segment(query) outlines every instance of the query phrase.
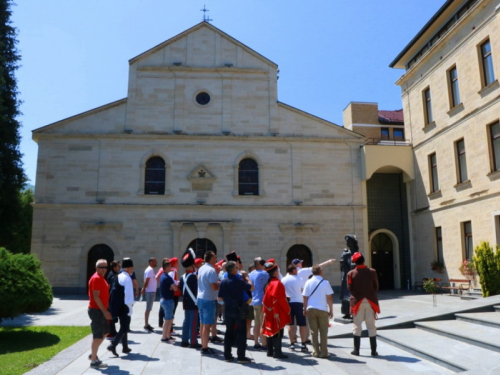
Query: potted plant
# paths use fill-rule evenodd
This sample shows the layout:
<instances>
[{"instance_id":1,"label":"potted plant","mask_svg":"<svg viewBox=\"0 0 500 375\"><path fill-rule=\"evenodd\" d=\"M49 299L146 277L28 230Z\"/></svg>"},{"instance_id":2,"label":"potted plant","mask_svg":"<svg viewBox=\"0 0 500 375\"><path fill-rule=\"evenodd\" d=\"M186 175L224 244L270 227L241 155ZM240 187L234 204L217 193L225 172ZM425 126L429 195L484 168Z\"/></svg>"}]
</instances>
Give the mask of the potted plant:
<instances>
[{"instance_id":1,"label":"potted plant","mask_svg":"<svg viewBox=\"0 0 500 375\"><path fill-rule=\"evenodd\" d=\"M442 273L445 269L444 263L438 260L434 260L436 261L431 262L431 270L440 273Z\"/></svg>"},{"instance_id":2,"label":"potted plant","mask_svg":"<svg viewBox=\"0 0 500 375\"><path fill-rule=\"evenodd\" d=\"M474 262L471 260L464 259L462 263L459 268L459 270L463 276L465 276L467 279L475 284L475 277L477 273L477 271Z\"/></svg>"},{"instance_id":3,"label":"potted plant","mask_svg":"<svg viewBox=\"0 0 500 375\"><path fill-rule=\"evenodd\" d=\"M438 287L435 282L436 281L432 278L429 278L424 281L423 288L427 293L432 293L433 297L433 306L436 307L437 305L436 297L436 293L438 289Z\"/></svg>"}]
</instances>

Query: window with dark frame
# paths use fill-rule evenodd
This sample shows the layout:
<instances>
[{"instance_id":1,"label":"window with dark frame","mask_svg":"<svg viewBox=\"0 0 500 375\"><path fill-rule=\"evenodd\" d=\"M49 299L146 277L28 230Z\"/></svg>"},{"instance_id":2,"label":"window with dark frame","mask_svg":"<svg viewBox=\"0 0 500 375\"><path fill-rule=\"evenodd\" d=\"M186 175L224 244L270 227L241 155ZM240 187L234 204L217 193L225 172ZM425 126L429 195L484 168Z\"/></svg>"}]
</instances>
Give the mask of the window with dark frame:
<instances>
[{"instance_id":1,"label":"window with dark frame","mask_svg":"<svg viewBox=\"0 0 500 375\"><path fill-rule=\"evenodd\" d=\"M145 180L144 193L148 195L165 195L165 184L166 170L165 161L160 157L152 157L146 162L145 175Z\"/></svg>"},{"instance_id":2,"label":"window with dark frame","mask_svg":"<svg viewBox=\"0 0 500 375\"><path fill-rule=\"evenodd\" d=\"M435 229L436 243L437 257L437 261L444 264L443 248L442 233L442 228L440 227L436 227Z\"/></svg>"},{"instance_id":3,"label":"window with dark frame","mask_svg":"<svg viewBox=\"0 0 500 375\"><path fill-rule=\"evenodd\" d=\"M389 140L390 138L389 132L389 128L385 127L382 127L381 130L381 140Z\"/></svg>"},{"instance_id":4,"label":"window with dark frame","mask_svg":"<svg viewBox=\"0 0 500 375\"><path fill-rule=\"evenodd\" d=\"M490 145L492 165L492 171L496 171L500 170L500 122L498 121L489 126L490 140Z\"/></svg>"},{"instance_id":5,"label":"window with dark frame","mask_svg":"<svg viewBox=\"0 0 500 375\"><path fill-rule=\"evenodd\" d=\"M480 48L481 58L481 63L483 72L483 86L487 86L494 82L495 78L491 50L491 46L489 38L488 40L481 44Z\"/></svg>"},{"instance_id":6,"label":"window with dark frame","mask_svg":"<svg viewBox=\"0 0 500 375\"><path fill-rule=\"evenodd\" d=\"M423 93L424 101L424 105L425 117L426 125L431 123L434 121L433 116L432 108L431 95L430 88L426 88Z\"/></svg>"},{"instance_id":7,"label":"window with dark frame","mask_svg":"<svg viewBox=\"0 0 500 375\"><path fill-rule=\"evenodd\" d=\"M471 221L466 221L468 222L463 222L464 245L464 259L470 260L472 259L473 251L473 243L472 228Z\"/></svg>"},{"instance_id":8,"label":"window with dark frame","mask_svg":"<svg viewBox=\"0 0 500 375\"><path fill-rule=\"evenodd\" d=\"M458 79L458 75L456 66L455 66L448 71L449 78L450 92L450 100L451 108L455 107L461 103L460 99L459 88Z\"/></svg>"},{"instance_id":9,"label":"window with dark frame","mask_svg":"<svg viewBox=\"0 0 500 375\"><path fill-rule=\"evenodd\" d=\"M432 153L434 154L429 155L429 159L430 177L431 181L430 182L431 193L433 193L439 191L439 183L438 179L437 162L436 153Z\"/></svg>"},{"instance_id":10,"label":"window with dark frame","mask_svg":"<svg viewBox=\"0 0 500 375\"><path fill-rule=\"evenodd\" d=\"M399 141L404 141L405 139L404 133L404 129L396 128L394 128L393 131L394 140Z\"/></svg>"},{"instance_id":11,"label":"window with dark frame","mask_svg":"<svg viewBox=\"0 0 500 375\"><path fill-rule=\"evenodd\" d=\"M239 195L259 195L259 172L258 163L254 160L250 158L246 158L240 161L238 169L238 187Z\"/></svg>"},{"instance_id":12,"label":"window with dark frame","mask_svg":"<svg viewBox=\"0 0 500 375\"><path fill-rule=\"evenodd\" d=\"M455 143L456 147L457 161L458 179L458 183L462 183L468 180L468 175L467 171L466 158L465 143L463 138Z\"/></svg>"}]
</instances>

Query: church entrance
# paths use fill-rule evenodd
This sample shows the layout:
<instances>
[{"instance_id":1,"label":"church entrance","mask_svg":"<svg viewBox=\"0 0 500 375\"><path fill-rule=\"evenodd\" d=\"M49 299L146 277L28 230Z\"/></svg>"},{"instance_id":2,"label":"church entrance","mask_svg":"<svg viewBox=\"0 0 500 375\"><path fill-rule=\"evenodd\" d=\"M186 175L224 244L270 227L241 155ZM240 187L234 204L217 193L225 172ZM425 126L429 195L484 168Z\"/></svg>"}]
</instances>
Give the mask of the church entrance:
<instances>
[{"instance_id":1,"label":"church entrance","mask_svg":"<svg viewBox=\"0 0 500 375\"><path fill-rule=\"evenodd\" d=\"M371 250L372 266L377 272L379 283L379 289L383 290L394 289L394 274L393 243L390 237L385 233L378 233L371 239Z\"/></svg>"},{"instance_id":2,"label":"church entrance","mask_svg":"<svg viewBox=\"0 0 500 375\"><path fill-rule=\"evenodd\" d=\"M306 246L302 244L298 244L291 246L287 253L286 268L294 259L298 259L303 260L303 267L311 267L313 263L312 262L312 253L310 249Z\"/></svg>"},{"instance_id":3,"label":"church entrance","mask_svg":"<svg viewBox=\"0 0 500 375\"><path fill-rule=\"evenodd\" d=\"M217 253L217 249L214 243L208 239L204 238L198 238L192 241L191 241L187 248L191 248L195 251L196 258L200 258L203 259L206 252L209 251L213 251L216 255Z\"/></svg>"},{"instance_id":4,"label":"church entrance","mask_svg":"<svg viewBox=\"0 0 500 375\"><path fill-rule=\"evenodd\" d=\"M92 247L88 253L87 268L87 276L86 281L87 279L86 287L88 291L88 282L91 276L96 272L95 269L96 262L100 259L106 259L109 265L114 259L114 253L112 249L108 246L104 244L99 244ZM109 266L108 271L109 273ZM107 277L107 272L106 275Z\"/></svg>"}]
</instances>

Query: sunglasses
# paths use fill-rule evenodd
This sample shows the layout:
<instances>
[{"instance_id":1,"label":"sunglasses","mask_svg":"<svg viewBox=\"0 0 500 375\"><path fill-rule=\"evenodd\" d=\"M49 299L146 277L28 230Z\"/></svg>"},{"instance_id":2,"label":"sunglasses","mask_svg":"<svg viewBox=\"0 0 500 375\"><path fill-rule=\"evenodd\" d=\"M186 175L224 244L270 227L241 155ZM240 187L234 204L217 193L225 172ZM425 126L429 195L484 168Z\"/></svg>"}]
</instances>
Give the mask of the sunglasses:
<instances>
[{"instance_id":1,"label":"sunglasses","mask_svg":"<svg viewBox=\"0 0 500 375\"><path fill-rule=\"evenodd\" d=\"M102 269L106 269L109 267L105 266L99 266L97 268Z\"/></svg>"}]
</instances>

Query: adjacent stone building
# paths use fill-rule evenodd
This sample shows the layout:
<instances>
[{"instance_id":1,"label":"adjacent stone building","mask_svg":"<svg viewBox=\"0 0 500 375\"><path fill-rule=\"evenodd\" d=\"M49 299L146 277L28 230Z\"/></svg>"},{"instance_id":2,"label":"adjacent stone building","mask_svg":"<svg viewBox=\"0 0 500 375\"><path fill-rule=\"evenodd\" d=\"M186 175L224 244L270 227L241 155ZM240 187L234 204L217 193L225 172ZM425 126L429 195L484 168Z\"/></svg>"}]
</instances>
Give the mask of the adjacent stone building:
<instances>
[{"instance_id":1,"label":"adjacent stone building","mask_svg":"<svg viewBox=\"0 0 500 375\"><path fill-rule=\"evenodd\" d=\"M410 185L408 201L410 207L412 262L415 266L415 279L426 277L462 278L458 269L463 259L471 259L474 247L482 241L489 241L493 246L500 242L500 86L498 82L500 62L500 0L470 0L452 1L448 0L392 62L391 67L406 70L397 83L401 87L404 113L405 132L413 147L415 162L415 179ZM433 274L430 263L435 260L443 261L446 267L445 275Z\"/></svg>"},{"instance_id":2,"label":"adjacent stone building","mask_svg":"<svg viewBox=\"0 0 500 375\"><path fill-rule=\"evenodd\" d=\"M140 282L149 257L180 257L188 246L193 246L200 257L206 250L215 250L220 258L234 249L248 265L256 255L275 259L283 271L292 258L302 258L309 264L340 256L345 245L344 234L357 233L361 250L366 246L366 212L362 184L362 155L359 150L364 143L364 136L279 102L277 96L277 65L208 23L203 22L130 60L128 94L126 98L35 130L32 137L39 145L33 227L32 250L41 260L44 271L57 292L84 292L97 258L118 259L129 256L134 260ZM332 266L325 275L334 286L340 284L339 266Z\"/></svg>"}]
</instances>

